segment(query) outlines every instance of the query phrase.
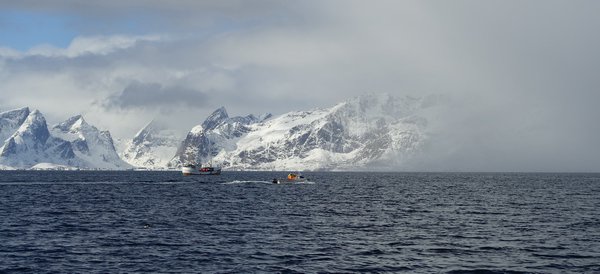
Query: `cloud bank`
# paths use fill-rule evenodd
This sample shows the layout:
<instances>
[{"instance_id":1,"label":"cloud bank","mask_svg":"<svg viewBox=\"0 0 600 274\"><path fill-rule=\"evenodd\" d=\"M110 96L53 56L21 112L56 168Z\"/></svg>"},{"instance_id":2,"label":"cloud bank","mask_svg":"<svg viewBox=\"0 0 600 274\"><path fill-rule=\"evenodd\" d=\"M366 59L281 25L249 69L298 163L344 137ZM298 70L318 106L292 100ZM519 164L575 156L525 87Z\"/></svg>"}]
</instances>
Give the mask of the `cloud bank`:
<instances>
[{"instance_id":1,"label":"cloud bank","mask_svg":"<svg viewBox=\"0 0 600 274\"><path fill-rule=\"evenodd\" d=\"M600 81L595 72L600 71L600 36L595 34L600 27L600 19L595 13L600 7L598 1L452 1L305 1L293 3L276 1L179 1L175 3L160 1L108 1L73 4L69 1L48 3L36 1L0 1L2 9L37 13L41 16L65 16L72 31L79 33L65 48L40 44L22 52L0 44L0 110L28 106L39 108L54 122L78 113L84 113L89 121L112 131L115 136L129 137L154 116L171 121L183 131L200 122L218 106L226 106L232 115L269 112L280 114L288 111L327 106L367 92L384 92L400 95L442 94L451 99L448 105L429 115L432 139L426 154L410 168L416 170L491 171L600 171L600 127L596 120L600 115L596 102L600 101Z\"/></svg>"},{"instance_id":2,"label":"cloud bank","mask_svg":"<svg viewBox=\"0 0 600 274\"><path fill-rule=\"evenodd\" d=\"M164 87L160 84L156 83L130 83L121 93L109 96L102 105L107 109L114 108L126 109L147 108L159 108L163 110L175 109L182 107L198 108L207 105L209 98L206 94L190 89L178 87Z\"/></svg>"}]
</instances>

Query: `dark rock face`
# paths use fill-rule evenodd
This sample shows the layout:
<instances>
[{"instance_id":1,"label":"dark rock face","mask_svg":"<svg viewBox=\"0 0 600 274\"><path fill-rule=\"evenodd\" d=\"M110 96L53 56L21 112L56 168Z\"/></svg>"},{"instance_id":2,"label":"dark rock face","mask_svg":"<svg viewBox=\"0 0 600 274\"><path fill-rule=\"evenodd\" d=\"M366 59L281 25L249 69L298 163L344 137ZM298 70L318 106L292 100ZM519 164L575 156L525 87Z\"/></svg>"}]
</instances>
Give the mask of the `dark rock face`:
<instances>
[{"instance_id":1,"label":"dark rock face","mask_svg":"<svg viewBox=\"0 0 600 274\"><path fill-rule=\"evenodd\" d=\"M227 120L229 117L225 108L221 107L213 112L202 124L202 128L207 131L215 129L218 126L223 122Z\"/></svg>"},{"instance_id":2,"label":"dark rock face","mask_svg":"<svg viewBox=\"0 0 600 274\"><path fill-rule=\"evenodd\" d=\"M72 140L72 144L75 149L85 154L89 154L89 148L87 142L84 140L78 139L73 141Z\"/></svg>"},{"instance_id":3,"label":"dark rock face","mask_svg":"<svg viewBox=\"0 0 600 274\"><path fill-rule=\"evenodd\" d=\"M26 122L31 121L27 129L22 131L25 136L29 135L35 141L34 146L39 149L43 148L50 135L47 124L45 119L39 111L35 111L31 113Z\"/></svg>"},{"instance_id":4,"label":"dark rock face","mask_svg":"<svg viewBox=\"0 0 600 274\"><path fill-rule=\"evenodd\" d=\"M199 134L189 133L188 134L183 142L176 152L176 157L179 161L179 163L199 163L204 162L204 159L210 159L213 155L213 148L208 137L203 132Z\"/></svg>"},{"instance_id":5,"label":"dark rock face","mask_svg":"<svg viewBox=\"0 0 600 274\"><path fill-rule=\"evenodd\" d=\"M51 151L51 153L52 153L59 156L60 158L68 160L73 159L76 157L70 142L64 141L60 140L62 141L57 142L60 143L54 147Z\"/></svg>"},{"instance_id":6,"label":"dark rock face","mask_svg":"<svg viewBox=\"0 0 600 274\"><path fill-rule=\"evenodd\" d=\"M29 108L25 107L25 108L18 109L1 113L0 114L0 144L8 138L24 123L28 116L29 116L30 112Z\"/></svg>"}]
</instances>

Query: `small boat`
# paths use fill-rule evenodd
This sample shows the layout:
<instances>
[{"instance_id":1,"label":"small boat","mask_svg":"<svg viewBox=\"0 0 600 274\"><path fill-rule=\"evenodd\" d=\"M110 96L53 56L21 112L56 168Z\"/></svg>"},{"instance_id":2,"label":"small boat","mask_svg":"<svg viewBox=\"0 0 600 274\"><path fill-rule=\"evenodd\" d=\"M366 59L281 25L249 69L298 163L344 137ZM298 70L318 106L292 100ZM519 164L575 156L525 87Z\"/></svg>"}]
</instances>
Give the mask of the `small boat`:
<instances>
[{"instance_id":1,"label":"small boat","mask_svg":"<svg viewBox=\"0 0 600 274\"><path fill-rule=\"evenodd\" d=\"M274 178L271 182L274 184L290 183L297 182L307 182L308 180L303 176L298 173L289 173L287 177L283 179Z\"/></svg>"},{"instance_id":2,"label":"small boat","mask_svg":"<svg viewBox=\"0 0 600 274\"><path fill-rule=\"evenodd\" d=\"M298 173L289 173L286 179L287 179L288 182L303 182L307 180L305 177Z\"/></svg>"},{"instance_id":3,"label":"small boat","mask_svg":"<svg viewBox=\"0 0 600 274\"><path fill-rule=\"evenodd\" d=\"M193 164L187 164L182 167L182 173L184 176L193 175L220 175L221 173L221 168L220 166L214 167L210 164L206 165L203 165L199 167Z\"/></svg>"}]
</instances>

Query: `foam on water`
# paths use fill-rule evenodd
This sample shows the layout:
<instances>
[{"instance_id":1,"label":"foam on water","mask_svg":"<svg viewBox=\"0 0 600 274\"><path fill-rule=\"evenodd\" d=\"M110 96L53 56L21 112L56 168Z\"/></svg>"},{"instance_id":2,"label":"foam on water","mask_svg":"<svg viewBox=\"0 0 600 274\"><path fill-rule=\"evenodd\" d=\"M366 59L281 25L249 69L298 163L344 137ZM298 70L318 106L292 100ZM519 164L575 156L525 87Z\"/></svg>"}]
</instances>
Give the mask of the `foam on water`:
<instances>
[{"instance_id":1,"label":"foam on water","mask_svg":"<svg viewBox=\"0 0 600 274\"><path fill-rule=\"evenodd\" d=\"M226 185L229 184L241 184L256 183L273 184L271 181L266 181L248 180L236 180L232 181L221 183Z\"/></svg>"}]
</instances>

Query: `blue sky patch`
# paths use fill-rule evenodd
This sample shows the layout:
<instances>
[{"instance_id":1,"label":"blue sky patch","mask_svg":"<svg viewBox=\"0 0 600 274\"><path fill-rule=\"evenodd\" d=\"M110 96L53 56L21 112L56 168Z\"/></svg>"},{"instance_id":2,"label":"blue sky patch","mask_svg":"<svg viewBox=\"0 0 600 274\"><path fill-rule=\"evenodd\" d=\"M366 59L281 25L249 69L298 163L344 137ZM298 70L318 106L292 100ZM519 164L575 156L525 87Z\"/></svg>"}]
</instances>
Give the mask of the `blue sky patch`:
<instances>
[{"instance_id":1,"label":"blue sky patch","mask_svg":"<svg viewBox=\"0 0 600 274\"><path fill-rule=\"evenodd\" d=\"M16 11L0 11L0 47L9 47L21 51L25 51L35 46L42 44L47 44L63 48L67 47L76 34L75 30L69 27L69 21L68 17L55 14Z\"/></svg>"}]
</instances>

